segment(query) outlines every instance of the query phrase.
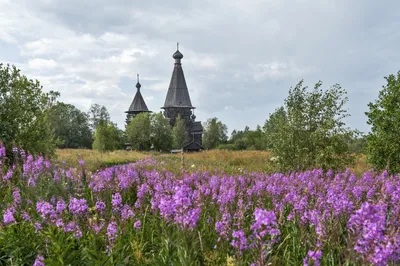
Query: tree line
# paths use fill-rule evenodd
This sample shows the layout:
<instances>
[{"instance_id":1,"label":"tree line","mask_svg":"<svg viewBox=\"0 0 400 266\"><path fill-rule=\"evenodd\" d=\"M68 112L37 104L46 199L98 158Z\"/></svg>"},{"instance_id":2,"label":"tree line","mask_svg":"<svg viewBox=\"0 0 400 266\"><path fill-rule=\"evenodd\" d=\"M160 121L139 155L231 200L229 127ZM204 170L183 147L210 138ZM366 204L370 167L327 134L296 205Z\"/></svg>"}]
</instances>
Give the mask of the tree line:
<instances>
[{"instance_id":1,"label":"tree line","mask_svg":"<svg viewBox=\"0 0 400 266\"><path fill-rule=\"evenodd\" d=\"M208 149L247 150L267 150L272 152L274 161L284 170L303 170L317 167L325 169L340 169L354 162L355 153L365 153L369 162L377 169L387 169L392 172L400 172L400 71L385 78L386 83L380 91L376 102L368 104L369 110L366 114L371 130L367 135L346 126L345 119L350 115L345 107L348 100L345 90L338 83L325 89L322 82L318 82L310 89L301 81L290 90L282 106L270 114L262 126L257 126L254 131L246 127L242 130L233 130L229 139L227 126L216 118L210 118L204 123L203 146ZM133 150L152 150L167 152L174 148L180 148L190 141L183 121L180 117L172 129L167 119L160 113L143 113L136 116L127 124L125 130L121 130L111 121L107 108L94 103L86 113L69 104L58 102L60 93L52 91L44 94L39 81L29 79L14 66L0 64L0 141L6 144L7 149L11 150L13 146L23 146L25 150L35 154L39 153L51 156L57 148L91 148L101 151L110 151L124 148L128 143Z\"/></svg>"}]
</instances>

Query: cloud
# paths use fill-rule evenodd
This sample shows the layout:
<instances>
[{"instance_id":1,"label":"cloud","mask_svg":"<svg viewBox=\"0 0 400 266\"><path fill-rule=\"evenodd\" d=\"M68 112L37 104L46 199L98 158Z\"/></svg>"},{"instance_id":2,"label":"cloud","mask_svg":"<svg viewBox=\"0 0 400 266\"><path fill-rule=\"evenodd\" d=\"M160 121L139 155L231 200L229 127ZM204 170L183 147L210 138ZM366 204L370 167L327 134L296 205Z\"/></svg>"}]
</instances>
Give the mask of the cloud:
<instances>
[{"instance_id":1,"label":"cloud","mask_svg":"<svg viewBox=\"0 0 400 266\"><path fill-rule=\"evenodd\" d=\"M60 90L63 101L74 104L86 112L92 102L102 104L109 109L112 118L123 129L125 118L125 111L134 97L137 72L141 75L142 93L150 110L157 111L164 102L174 63L172 57L178 40L184 57L182 62L193 105L197 106L196 117L204 121L210 117L216 116L232 129L261 124L275 108L282 104L290 87L302 79L310 86L319 80L324 81L324 86L340 83L348 90L350 101L348 106L352 113L349 125L367 131L365 113L368 102L374 100L384 81L383 76L397 71L400 58L397 48L400 38L397 1L388 0L384 4L374 1L287 0L211 1L164 1L158 0L138 1L118 0L111 2L104 0L71 1L51 0L2 0L0 4L0 62L14 63L29 77L39 79L46 90Z\"/></svg>"},{"instance_id":2,"label":"cloud","mask_svg":"<svg viewBox=\"0 0 400 266\"><path fill-rule=\"evenodd\" d=\"M56 68L58 64L53 60L52 59L48 60L48 59L35 58L28 61L28 66L32 69L37 70L41 70L52 69Z\"/></svg>"},{"instance_id":3,"label":"cloud","mask_svg":"<svg viewBox=\"0 0 400 266\"><path fill-rule=\"evenodd\" d=\"M293 62L275 62L277 61L269 63L261 63L253 66L254 72L253 76L256 81L261 81L268 78L300 78L305 76L312 71L309 67L302 66L304 67L299 67Z\"/></svg>"}]
</instances>

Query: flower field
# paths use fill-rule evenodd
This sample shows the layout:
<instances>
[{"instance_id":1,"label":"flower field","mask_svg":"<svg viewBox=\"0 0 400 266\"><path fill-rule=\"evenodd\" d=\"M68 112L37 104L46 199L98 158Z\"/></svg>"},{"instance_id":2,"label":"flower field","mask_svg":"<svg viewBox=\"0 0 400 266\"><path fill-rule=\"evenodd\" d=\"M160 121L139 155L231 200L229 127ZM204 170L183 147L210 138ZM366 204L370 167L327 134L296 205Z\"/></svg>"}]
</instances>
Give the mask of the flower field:
<instances>
[{"instance_id":1,"label":"flower field","mask_svg":"<svg viewBox=\"0 0 400 266\"><path fill-rule=\"evenodd\" d=\"M222 171L173 172L165 169L168 162L146 158L133 163L105 168L97 171L88 171L83 160L74 168L48 161L41 157L35 158L21 150L14 149L14 163L6 162L4 149L0 147L1 168L0 209L2 216L0 224L0 264L5 265L370 265L399 265L400 258L400 176L390 176L386 173L366 172L357 176L349 170L340 173L326 172L317 169L307 172L288 174L280 173L246 172L227 174Z\"/></svg>"}]
</instances>

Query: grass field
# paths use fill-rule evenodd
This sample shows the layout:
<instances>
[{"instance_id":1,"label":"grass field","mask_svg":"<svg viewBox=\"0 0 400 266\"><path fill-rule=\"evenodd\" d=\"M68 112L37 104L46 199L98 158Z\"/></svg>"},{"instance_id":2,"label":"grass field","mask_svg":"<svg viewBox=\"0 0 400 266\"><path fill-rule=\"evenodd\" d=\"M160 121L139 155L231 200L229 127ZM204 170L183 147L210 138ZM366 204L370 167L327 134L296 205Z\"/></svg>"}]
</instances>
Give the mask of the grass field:
<instances>
[{"instance_id":1,"label":"grass field","mask_svg":"<svg viewBox=\"0 0 400 266\"><path fill-rule=\"evenodd\" d=\"M244 171L251 172L263 172L272 173L280 170L269 160L272 156L270 152L264 151L237 151L214 150L195 153L184 153L184 168L188 171L213 171L217 169L228 173L239 173ZM146 158L152 158L160 162L164 161L167 169L171 171L182 169L182 154L163 154L151 152L123 151L117 151L105 153L101 153L93 150L79 149L66 149L64 150L57 150L57 160L61 162L65 161L67 166L76 167L80 159L84 159L87 170L95 171L108 166L124 164ZM349 167L355 174L360 174L372 168L366 161L365 155L358 155L355 164Z\"/></svg>"}]
</instances>

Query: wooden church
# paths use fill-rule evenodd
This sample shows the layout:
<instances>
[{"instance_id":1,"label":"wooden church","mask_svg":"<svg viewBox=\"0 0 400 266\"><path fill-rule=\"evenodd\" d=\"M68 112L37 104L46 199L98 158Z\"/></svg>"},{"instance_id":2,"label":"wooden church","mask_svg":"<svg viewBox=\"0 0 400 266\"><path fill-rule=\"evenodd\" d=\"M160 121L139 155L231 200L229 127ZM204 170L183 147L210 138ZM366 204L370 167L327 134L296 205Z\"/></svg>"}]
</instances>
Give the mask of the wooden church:
<instances>
[{"instance_id":1,"label":"wooden church","mask_svg":"<svg viewBox=\"0 0 400 266\"><path fill-rule=\"evenodd\" d=\"M164 106L160 108L164 110L163 114L169 121L171 126L173 127L179 114L183 120L184 119L188 131L189 141L182 149L185 151L199 151L203 149L202 144L202 138L203 128L200 121L195 121L196 117L192 111L196 108L192 105L181 62L183 55L179 50L179 45L176 52L172 56L175 61L174 63L174 67L170 83L167 93ZM129 108L125 113L127 113L127 124L135 116L140 113L149 111L140 91L141 85L139 82L139 77L136 85L137 91Z\"/></svg>"}]
</instances>

